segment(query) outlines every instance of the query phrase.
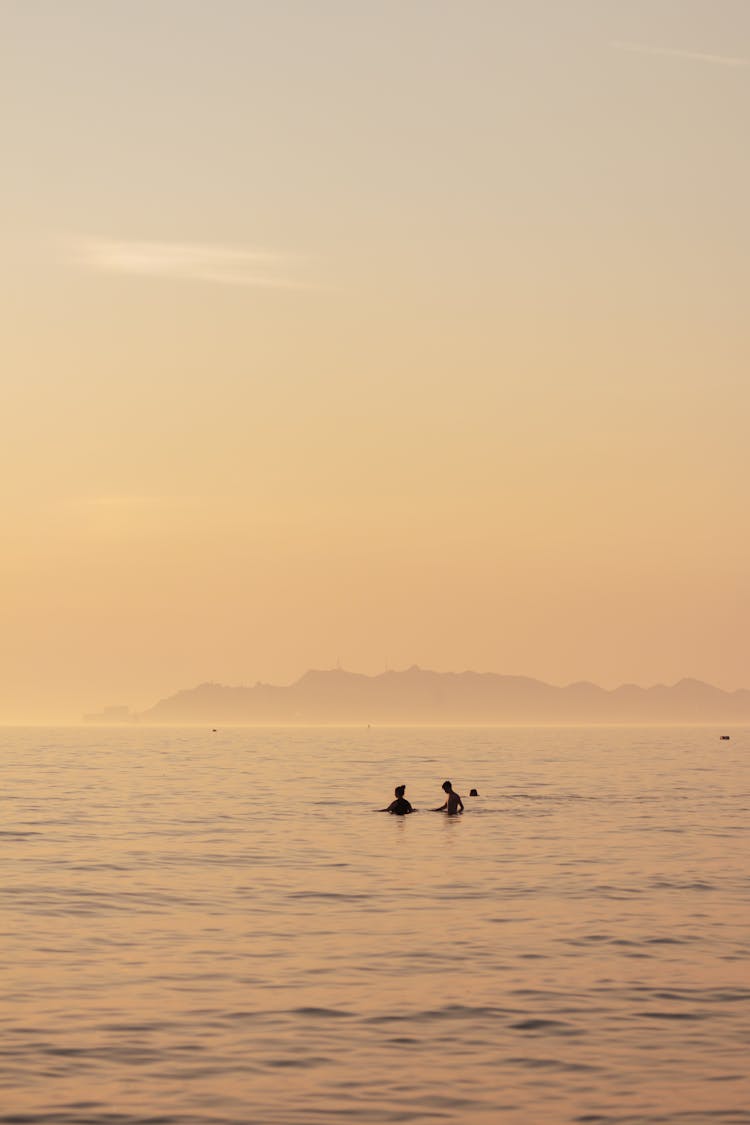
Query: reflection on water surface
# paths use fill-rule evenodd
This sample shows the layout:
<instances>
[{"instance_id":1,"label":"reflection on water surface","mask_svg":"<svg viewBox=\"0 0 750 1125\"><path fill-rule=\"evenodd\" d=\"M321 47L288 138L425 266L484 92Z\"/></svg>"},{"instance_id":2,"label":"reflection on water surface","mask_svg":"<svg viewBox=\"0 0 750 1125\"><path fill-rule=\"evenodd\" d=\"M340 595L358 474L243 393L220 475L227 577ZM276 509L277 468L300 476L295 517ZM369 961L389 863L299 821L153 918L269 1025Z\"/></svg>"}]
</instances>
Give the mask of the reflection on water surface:
<instances>
[{"instance_id":1,"label":"reflection on water surface","mask_svg":"<svg viewBox=\"0 0 750 1125\"><path fill-rule=\"evenodd\" d=\"M176 730L172 729L0 730L0 850L3 858L0 1122L66 1125L209 1125L307 1125L314 1122L609 1123L750 1123L747 1063L750 1042L748 807L750 731L736 731L729 745L708 729L284 730ZM418 810L439 805L446 775L464 797L467 813L456 818L425 812L404 819L378 814L400 781Z\"/></svg>"}]
</instances>

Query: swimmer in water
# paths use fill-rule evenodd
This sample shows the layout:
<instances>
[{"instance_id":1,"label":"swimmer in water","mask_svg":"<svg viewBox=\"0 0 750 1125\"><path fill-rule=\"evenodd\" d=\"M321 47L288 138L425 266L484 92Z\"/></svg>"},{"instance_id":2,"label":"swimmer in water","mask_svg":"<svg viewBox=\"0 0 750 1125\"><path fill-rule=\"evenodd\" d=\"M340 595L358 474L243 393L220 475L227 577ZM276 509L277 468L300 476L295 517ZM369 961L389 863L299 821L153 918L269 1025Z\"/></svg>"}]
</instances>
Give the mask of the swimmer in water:
<instances>
[{"instance_id":1,"label":"swimmer in water","mask_svg":"<svg viewBox=\"0 0 750 1125\"><path fill-rule=\"evenodd\" d=\"M406 785L399 785L394 790L395 796L395 800L386 808L377 811L385 811L395 815L405 815L414 812L413 808L409 801L404 796Z\"/></svg>"},{"instance_id":2,"label":"swimmer in water","mask_svg":"<svg viewBox=\"0 0 750 1125\"><path fill-rule=\"evenodd\" d=\"M459 794L454 791L450 781L446 780L441 787L446 794L446 800L443 805L432 811L446 811L448 815L456 815L464 812L464 807L463 802Z\"/></svg>"}]
</instances>

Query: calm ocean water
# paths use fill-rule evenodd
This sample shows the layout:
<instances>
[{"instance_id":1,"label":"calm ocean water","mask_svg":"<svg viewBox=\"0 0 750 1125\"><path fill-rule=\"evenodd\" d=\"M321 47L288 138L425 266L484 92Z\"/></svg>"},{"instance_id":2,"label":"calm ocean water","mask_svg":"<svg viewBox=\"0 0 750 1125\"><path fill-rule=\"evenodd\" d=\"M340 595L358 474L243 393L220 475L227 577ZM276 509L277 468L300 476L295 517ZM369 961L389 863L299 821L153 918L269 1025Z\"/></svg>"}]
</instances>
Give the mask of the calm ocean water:
<instances>
[{"instance_id":1,"label":"calm ocean water","mask_svg":"<svg viewBox=\"0 0 750 1125\"><path fill-rule=\"evenodd\" d=\"M750 731L733 729L727 742L714 729L328 729L322 730L8 729L0 730L0 843L2 866L0 1056L0 1122L93 1125L325 1125L329 1122L594 1123L750 1123L750 847ZM445 776L464 795L467 811L461 819L425 812L403 819L376 814L400 781L420 810L440 804Z\"/></svg>"}]
</instances>

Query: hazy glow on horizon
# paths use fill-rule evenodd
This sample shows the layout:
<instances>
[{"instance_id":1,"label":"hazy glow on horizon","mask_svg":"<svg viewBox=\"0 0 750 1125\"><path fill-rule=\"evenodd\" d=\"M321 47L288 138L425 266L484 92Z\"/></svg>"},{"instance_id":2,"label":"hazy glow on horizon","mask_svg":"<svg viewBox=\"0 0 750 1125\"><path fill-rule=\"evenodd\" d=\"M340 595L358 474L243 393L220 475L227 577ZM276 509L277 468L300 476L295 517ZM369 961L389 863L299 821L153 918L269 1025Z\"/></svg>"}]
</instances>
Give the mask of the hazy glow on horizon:
<instances>
[{"instance_id":1,"label":"hazy glow on horizon","mask_svg":"<svg viewBox=\"0 0 750 1125\"><path fill-rule=\"evenodd\" d=\"M369 673L408 665L518 673L558 682L651 683L695 676L728 688L750 686L745 637L750 630L748 501L748 256L750 7L740 0L637 0L629 5L576 0L379 3L156 0L147 5L13 1L5 6L0 66L6 121L1 289L7 316L0 346L3 380L0 719L70 717L118 702L138 708L201 680L290 682L309 667L342 666Z\"/></svg>"}]
</instances>

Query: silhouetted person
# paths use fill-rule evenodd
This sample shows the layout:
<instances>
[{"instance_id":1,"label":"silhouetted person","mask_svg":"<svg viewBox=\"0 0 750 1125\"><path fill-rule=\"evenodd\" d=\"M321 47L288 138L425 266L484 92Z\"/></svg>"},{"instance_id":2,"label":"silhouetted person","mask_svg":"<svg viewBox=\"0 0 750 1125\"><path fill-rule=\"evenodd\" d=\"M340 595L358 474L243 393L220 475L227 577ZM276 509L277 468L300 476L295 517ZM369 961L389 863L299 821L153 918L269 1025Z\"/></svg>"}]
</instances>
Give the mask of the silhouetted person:
<instances>
[{"instance_id":1,"label":"silhouetted person","mask_svg":"<svg viewBox=\"0 0 750 1125\"><path fill-rule=\"evenodd\" d=\"M409 801L404 796L406 785L399 785L394 789L395 799L387 808L377 811L385 811L395 815L405 815L414 812L413 808Z\"/></svg>"},{"instance_id":2,"label":"silhouetted person","mask_svg":"<svg viewBox=\"0 0 750 1125\"><path fill-rule=\"evenodd\" d=\"M476 788L471 788L469 796L472 797L477 797L479 796L478 792Z\"/></svg>"},{"instance_id":3,"label":"silhouetted person","mask_svg":"<svg viewBox=\"0 0 750 1125\"><path fill-rule=\"evenodd\" d=\"M453 789L450 781L446 780L441 787L446 794L446 800L444 804L433 811L446 811L448 815L455 815L464 811L464 806L461 797Z\"/></svg>"}]
</instances>

